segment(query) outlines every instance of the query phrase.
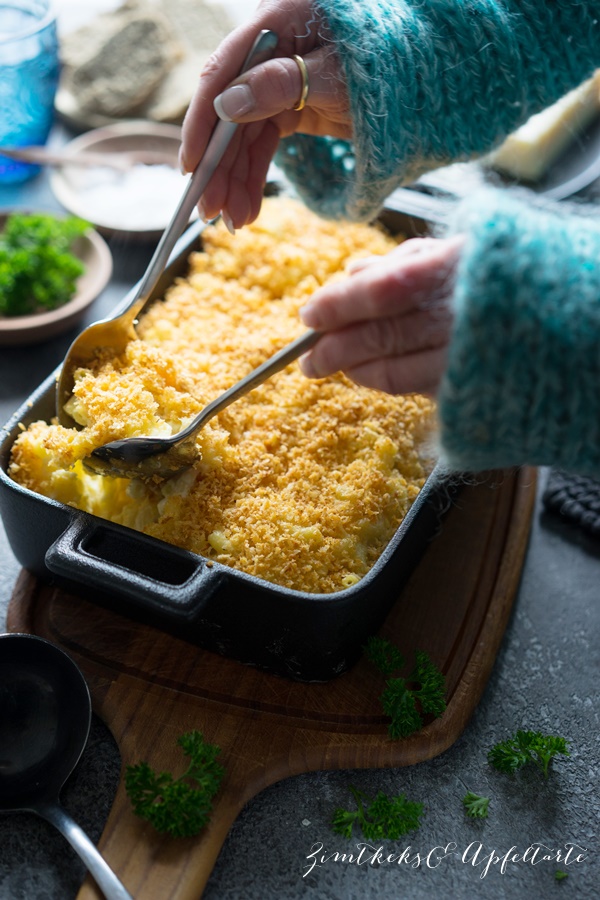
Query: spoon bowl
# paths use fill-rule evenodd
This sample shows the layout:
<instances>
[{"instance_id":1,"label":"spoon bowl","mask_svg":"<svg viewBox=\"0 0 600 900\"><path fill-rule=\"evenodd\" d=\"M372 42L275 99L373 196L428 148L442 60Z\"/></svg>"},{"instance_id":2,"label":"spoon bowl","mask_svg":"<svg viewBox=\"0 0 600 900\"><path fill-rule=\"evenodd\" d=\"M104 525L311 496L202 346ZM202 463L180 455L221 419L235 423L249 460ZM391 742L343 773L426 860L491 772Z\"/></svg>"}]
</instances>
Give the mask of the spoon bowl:
<instances>
[{"instance_id":1,"label":"spoon bowl","mask_svg":"<svg viewBox=\"0 0 600 900\"><path fill-rule=\"evenodd\" d=\"M109 900L131 900L130 896L87 836L60 806L58 798L63 785L79 761L88 739L92 709L89 691L81 671L66 653L48 641L29 634L1 634L0 639L0 812L32 812L47 820L61 832L80 856L104 893Z\"/></svg>"}]
</instances>

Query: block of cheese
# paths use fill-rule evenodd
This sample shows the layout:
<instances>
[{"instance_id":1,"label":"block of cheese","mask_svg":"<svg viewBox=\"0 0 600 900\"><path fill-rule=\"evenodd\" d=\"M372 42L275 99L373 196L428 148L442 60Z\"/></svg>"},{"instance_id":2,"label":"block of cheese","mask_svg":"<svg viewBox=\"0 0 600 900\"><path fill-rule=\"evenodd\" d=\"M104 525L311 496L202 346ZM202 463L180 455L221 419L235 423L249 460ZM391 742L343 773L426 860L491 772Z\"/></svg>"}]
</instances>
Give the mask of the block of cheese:
<instances>
[{"instance_id":1,"label":"block of cheese","mask_svg":"<svg viewBox=\"0 0 600 900\"><path fill-rule=\"evenodd\" d=\"M506 139L502 145L485 159L490 167L524 182L538 182L578 135L582 133L600 113L600 69L594 76L567 94L550 107L534 115Z\"/></svg>"}]
</instances>

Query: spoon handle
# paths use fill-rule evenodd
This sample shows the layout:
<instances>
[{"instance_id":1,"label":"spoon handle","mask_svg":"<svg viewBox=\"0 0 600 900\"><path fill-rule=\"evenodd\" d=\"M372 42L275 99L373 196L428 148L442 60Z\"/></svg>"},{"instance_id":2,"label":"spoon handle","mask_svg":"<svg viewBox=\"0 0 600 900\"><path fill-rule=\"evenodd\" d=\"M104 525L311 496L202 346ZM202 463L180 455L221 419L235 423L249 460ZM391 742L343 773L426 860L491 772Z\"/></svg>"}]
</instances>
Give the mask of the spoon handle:
<instances>
[{"instance_id":1,"label":"spoon handle","mask_svg":"<svg viewBox=\"0 0 600 900\"><path fill-rule=\"evenodd\" d=\"M145 273L140 282L129 309L133 320L140 314L165 267L176 242L189 223L191 214L202 196L214 172L222 158L234 134L239 127L238 123L219 120L214 129L203 156L196 168L170 221L162 236ZM262 30L256 39L241 69L240 74L271 57L277 44L278 38L274 31Z\"/></svg>"},{"instance_id":2,"label":"spoon handle","mask_svg":"<svg viewBox=\"0 0 600 900\"><path fill-rule=\"evenodd\" d=\"M207 405L184 429L174 436L174 443L179 444L195 433L209 420L233 402L248 393L312 348L321 336L321 332L309 329L257 367Z\"/></svg>"},{"instance_id":3,"label":"spoon handle","mask_svg":"<svg viewBox=\"0 0 600 900\"><path fill-rule=\"evenodd\" d=\"M107 900L134 900L101 855L91 840L79 825L57 804L46 803L35 806L34 811L60 831L80 857L102 891Z\"/></svg>"},{"instance_id":4,"label":"spoon handle","mask_svg":"<svg viewBox=\"0 0 600 900\"><path fill-rule=\"evenodd\" d=\"M48 150L45 146L32 146L23 147L8 147L0 146L0 155L15 160L44 166L57 167L71 166L89 168L110 168L122 172L126 172L136 164L155 165L173 165L173 154L157 151L105 152L83 151L76 153L60 150L56 151Z\"/></svg>"}]
</instances>

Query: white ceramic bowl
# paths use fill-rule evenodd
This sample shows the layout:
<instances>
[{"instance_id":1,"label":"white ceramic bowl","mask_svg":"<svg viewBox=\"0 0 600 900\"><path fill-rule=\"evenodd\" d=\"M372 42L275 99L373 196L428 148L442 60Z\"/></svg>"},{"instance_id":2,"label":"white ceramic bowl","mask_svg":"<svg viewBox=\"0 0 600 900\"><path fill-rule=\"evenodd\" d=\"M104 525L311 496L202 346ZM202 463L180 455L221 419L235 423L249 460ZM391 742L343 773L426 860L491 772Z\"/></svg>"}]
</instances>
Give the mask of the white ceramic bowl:
<instances>
[{"instance_id":1,"label":"white ceramic bowl","mask_svg":"<svg viewBox=\"0 0 600 900\"><path fill-rule=\"evenodd\" d=\"M144 121L128 121L96 129L74 139L62 149L75 156L85 151L97 153L128 154L138 151L156 153L165 160L161 164L149 166L138 163L125 173L103 167L86 168L67 164L51 173L50 183L55 196L67 210L91 223L101 234L110 235L119 234L135 239L157 240L168 224L184 191L189 176L184 176L179 172L178 157L182 131L178 126L155 124Z\"/></svg>"}]
</instances>

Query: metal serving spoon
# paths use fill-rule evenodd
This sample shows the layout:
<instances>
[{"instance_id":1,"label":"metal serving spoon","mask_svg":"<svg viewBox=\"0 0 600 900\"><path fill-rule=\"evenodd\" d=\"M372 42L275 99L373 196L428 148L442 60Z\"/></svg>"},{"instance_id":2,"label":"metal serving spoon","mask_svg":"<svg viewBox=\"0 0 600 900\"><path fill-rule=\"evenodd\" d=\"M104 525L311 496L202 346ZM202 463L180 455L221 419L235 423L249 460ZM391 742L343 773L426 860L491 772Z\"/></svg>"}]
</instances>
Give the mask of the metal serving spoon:
<instances>
[{"instance_id":1,"label":"metal serving spoon","mask_svg":"<svg viewBox=\"0 0 600 900\"><path fill-rule=\"evenodd\" d=\"M193 437L206 422L231 403L247 393L309 350L321 336L320 332L309 330L276 353L212 401L181 431L168 437L143 436L113 441L93 450L91 456L83 460L85 467L97 474L147 479L154 476L169 477L190 466L197 456Z\"/></svg>"},{"instance_id":2,"label":"metal serving spoon","mask_svg":"<svg viewBox=\"0 0 600 900\"><path fill-rule=\"evenodd\" d=\"M41 638L26 634L1 634L0 639L0 812L32 812L45 819L59 830L79 855L108 900L133 900L130 895L85 833L60 806L59 793L80 758L88 738L91 718L91 702L88 687L79 669L70 657L56 646Z\"/></svg>"},{"instance_id":3,"label":"metal serving spoon","mask_svg":"<svg viewBox=\"0 0 600 900\"><path fill-rule=\"evenodd\" d=\"M177 208L158 245L142 278L127 310L115 318L103 320L88 327L75 339L68 351L58 377L56 393L56 412L59 422L66 427L82 428L64 408L72 394L75 381L74 376L76 369L88 366L98 355L100 350L107 350L117 355L123 352L129 341L135 338L135 325L137 318L149 300L151 293L164 269L176 242L188 224L192 213L238 127L236 123L219 120L214 130L203 157L191 177ZM240 74L273 56L279 38L273 31L263 30L258 36L243 65Z\"/></svg>"}]
</instances>

